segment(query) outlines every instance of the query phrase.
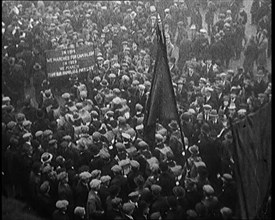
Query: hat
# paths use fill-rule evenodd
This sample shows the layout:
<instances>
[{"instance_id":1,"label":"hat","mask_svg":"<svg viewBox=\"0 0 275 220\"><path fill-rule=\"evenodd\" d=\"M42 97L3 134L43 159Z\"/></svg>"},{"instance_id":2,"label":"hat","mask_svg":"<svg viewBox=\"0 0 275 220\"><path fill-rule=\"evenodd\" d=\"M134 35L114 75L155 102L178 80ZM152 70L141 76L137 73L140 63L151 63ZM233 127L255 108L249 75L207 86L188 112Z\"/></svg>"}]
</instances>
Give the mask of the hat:
<instances>
[{"instance_id":1,"label":"hat","mask_svg":"<svg viewBox=\"0 0 275 220\"><path fill-rule=\"evenodd\" d=\"M131 160L130 163L133 168L139 168L140 166L139 162L135 160Z\"/></svg>"},{"instance_id":2,"label":"hat","mask_svg":"<svg viewBox=\"0 0 275 220\"><path fill-rule=\"evenodd\" d=\"M206 164L202 161L197 161L199 162L194 162L194 164L197 168L200 167L205 167L206 169Z\"/></svg>"},{"instance_id":3,"label":"hat","mask_svg":"<svg viewBox=\"0 0 275 220\"><path fill-rule=\"evenodd\" d=\"M117 142L115 145L115 146L119 152L120 151L127 149L126 148L124 144L120 142Z\"/></svg>"},{"instance_id":4,"label":"hat","mask_svg":"<svg viewBox=\"0 0 275 220\"><path fill-rule=\"evenodd\" d=\"M135 127L137 131L142 131L144 127L144 126L145 125L142 124L138 125Z\"/></svg>"},{"instance_id":5,"label":"hat","mask_svg":"<svg viewBox=\"0 0 275 220\"><path fill-rule=\"evenodd\" d=\"M89 172L85 171L83 173L82 171L79 175L79 178L82 180L90 179L91 178L91 174Z\"/></svg>"},{"instance_id":6,"label":"hat","mask_svg":"<svg viewBox=\"0 0 275 220\"><path fill-rule=\"evenodd\" d=\"M57 143L57 140L56 139L53 139L49 140L48 144L51 145L53 145Z\"/></svg>"},{"instance_id":7,"label":"hat","mask_svg":"<svg viewBox=\"0 0 275 220\"><path fill-rule=\"evenodd\" d=\"M232 175L227 173L224 173L221 177L222 180L225 181L229 182L233 180Z\"/></svg>"},{"instance_id":8,"label":"hat","mask_svg":"<svg viewBox=\"0 0 275 220\"><path fill-rule=\"evenodd\" d=\"M43 132L43 136L46 137L53 134L54 133L50 130L48 129Z\"/></svg>"},{"instance_id":9,"label":"hat","mask_svg":"<svg viewBox=\"0 0 275 220\"><path fill-rule=\"evenodd\" d=\"M207 110L211 110L212 108L212 106L208 104L204 104L203 107L203 108Z\"/></svg>"},{"instance_id":10,"label":"hat","mask_svg":"<svg viewBox=\"0 0 275 220\"><path fill-rule=\"evenodd\" d=\"M124 203L122 207L122 210L127 214L132 213L130 212L134 211L135 207L136 206L132 203L127 202L129 203Z\"/></svg>"},{"instance_id":11,"label":"hat","mask_svg":"<svg viewBox=\"0 0 275 220\"><path fill-rule=\"evenodd\" d=\"M173 130L175 130L179 129L179 127L176 121L174 120L172 121L167 125Z\"/></svg>"},{"instance_id":12,"label":"hat","mask_svg":"<svg viewBox=\"0 0 275 220\"><path fill-rule=\"evenodd\" d=\"M199 153L199 149L197 145L194 145L190 146L188 150L189 150L190 153L194 155L198 155Z\"/></svg>"},{"instance_id":13,"label":"hat","mask_svg":"<svg viewBox=\"0 0 275 220\"><path fill-rule=\"evenodd\" d=\"M130 160L127 158L128 159L120 160L118 163L121 168L122 167L126 166L130 164Z\"/></svg>"},{"instance_id":14,"label":"hat","mask_svg":"<svg viewBox=\"0 0 275 220\"><path fill-rule=\"evenodd\" d=\"M154 185L151 185L151 188L152 194L156 195L160 193L162 189L162 187L156 184L152 184Z\"/></svg>"},{"instance_id":15,"label":"hat","mask_svg":"<svg viewBox=\"0 0 275 220\"><path fill-rule=\"evenodd\" d=\"M235 103L232 102L232 104L231 102L228 108L229 110L233 110L237 108L236 107Z\"/></svg>"},{"instance_id":16,"label":"hat","mask_svg":"<svg viewBox=\"0 0 275 220\"><path fill-rule=\"evenodd\" d=\"M211 110L209 115L212 117L218 117L218 114L216 109L213 109Z\"/></svg>"},{"instance_id":17,"label":"hat","mask_svg":"<svg viewBox=\"0 0 275 220\"><path fill-rule=\"evenodd\" d=\"M173 194L177 197L184 197L185 195L185 189L181 186L175 186L173 189Z\"/></svg>"},{"instance_id":18,"label":"hat","mask_svg":"<svg viewBox=\"0 0 275 220\"><path fill-rule=\"evenodd\" d=\"M151 220L156 220L160 219L161 215L161 213L159 212L155 212L151 214L150 217Z\"/></svg>"},{"instance_id":19,"label":"hat","mask_svg":"<svg viewBox=\"0 0 275 220\"><path fill-rule=\"evenodd\" d=\"M161 134L157 133L155 136L156 141L159 142L163 142L164 138Z\"/></svg>"},{"instance_id":20,"label":"hat","mask_svg":"<svg viewBox=\"0 0 275 220\"><path fill-rule=\"evenodd\" d=\"M122 199L118 197L115 197L115 198L111 200L111 202L112 206L116 206L119 205L122 201Z\"/></svg>"},{"instance_id":21,"label":"hat","mask_svg":"<svg viewBox=\"0 0 275 220\"><path fill-rule=\"evenodd\" d=\"M93 170L91 173L91 178L93 179L98 177L101 173L101 171L96 169L97 170Z\"/></svg>"},{"instance_id":22,"label":"hat","mask_svg":"<svg viewBox=\"0 0 275 220\"><path fill-rule=\"evenodd\" d=\"M2 102L6 102L11 101L10 97L7 96L2 98Z\"/></svg>"},{"instance_id":23,"label":"hat","mask_svg":"<svg viewBox=\"0 0 275 220\"><path fill-rule=\"evenodd\" d=\"M70 135L65 135L65 137L64 135L62 139L66 141L71 141L72 139Z\"/></svg>"},{"instance_id":24,"label":"hat","mask_svg":"<svg viewBox=\"0 0 275 220\"><path fill-rule=\"evenodd\" d=\"M259 93L258 95L259 99L261 96L261 98L265 98L266 96L266 94L264 93Z\"/></svg>"},{"instance_id":25,"label":"hat","mask_svg":"<svg viewBox=\"0 0 275 220\"><path fill-rule=\"evenodd\" d=\"M25 119L25 115L22 113L18 113L16 119L18 122L23 122Z\"/></svg>"},{"instance_id":26,"label":"hat","mask_svg":"<svg viewBox=\"0 0 275 220\"><path fill-rule=\"evenodd\" d=\"M64 171L60 173L57 175L57 180L61 181L68 177L68 173L67 173Z\"/></svg>"},{"instance_id":27,"label":"hat","mask_svg":"<svg viewBox=\"0 0 275 220\"><path fill-rule=\"evenodd\" d=\"M41 162L43 163L47 163L51 162L51 161L53 157L53 155L51 153L45 152L41 155Z\"/></svg>"},{"instance_id":28,"label":"hat","mask_svg":"<svg viewBox=\"0 0 275 220\"><path fill-rule=\"evenodd\" d=\"M101 86L106 87L107 87L109 83L108 82L106 79L103 79L100 84Z\"/></svg>"},{"instance_id":29,"label":"hat","mask_svg":"<svg viewBox=\"0 0 275 220\"><path fill-rule=\"evenodd\" d=\"M138 197L140 195L138 191L133 191L135 192L131 192L130 194L128 194L129 199L130 198Z\"/></svg>"},{"instance_id":30,"label":"hat","mask_svg":"<svg viewBox=\"0 0 275 220\"><path fill-rule=\"evenodd\" d=\"M186 214L187 218L196 218L198 216L196 212L194 210L190 209L186 211Z\"/></svg>"},{"instance_id":31,"label":"hat","mask_svg":"<svg viewBox=\"0 0 275 220\"><path fill-rule=\"evenodd\" d=\"M85 216L86 212L85 213L85 208L83 207L77 206L74 210L74 214L78 216Z\"/></svg>"},{"instance_id":32,"label":"hat","mask_svg":"<svg viewBox=\"0 0 275 220\"><path fill-rule=\"evenodd\" d=\"M35 133L35 137L37 138L43 135L43 131L40 130Z\"/></svg>"},{"instance_id":33,"label":"hat","mask_svg":"<svg viewBox=\"0 0 275 220\"><path fill-rule=\"evenodd\" d=\"M196 25L192 24L194 25L191 25L190 30L196 30Z\"/></svg>"},{"instance_id":34,"label":"hat","mask_svg":"<svg viewBox=\"0 0 275 220\"><path fill-rule=\"evenodd\" d=\"M208 184L203 186L203 190L206 194L210 195L214 194L214 190L212 186Z\"/></svg>"},{"instance_id":35,"label":"hat","mask_svg":"<svg viewBox=\"0 0 275 220\"><path fill-rule=\"evenodd\" d=\"M62 209L66 208L69 204L70 203L66 200L58 200L56 203L56 208L61 209Z\"/></svg>"},{"instance_id":36,"label":"hat","mask_svg":"<svg viewBox=\"0 0 275 220\"><path fill-rule=\"evenodd\" d=\"M181 165L177 165L175 166L170 168L174 175L177 176L181 175L182 171L182 166Z\"/></svg>"},{"instance_id":37,"label":"hat","mask_svg":"<svg viewBox=\"0 0 275 220\"><path fill-rule=\"evenodd\" d=\"M150 11L151 13L156 12L156 7L153 5L150 6Z\"/></svg>"},{"instance_id":38,"label":"hat","mask_svg":"<svg viewBox=\"0 0 275 220\"><path fill-rule=\"evenodd\" d=\"M49 181L45 181L41 184L40 189L40 190L42 193L46 193L48 190L50 186L50 185Z\"/></svg>"},{"instance_id":39,"label":"hat","mask_svg":"<svg viewBox=\"0 0 275 220\"><path fill-rule=\"evenodd\" d=\"M122 137L129 140L130 138L131 140L131 138L130 134L123 132L122 135Z\"/></svg>"},{"instance_id":40,"label":"hat","mask_svg":"<svg viewBox=\"0 0 275 220\"><path fill-rule=\"evenodd\" d=\"M27 139L31 137L32 135L32 134L28 132L23 135L23 139Z\"/></svg>"},{"instance_id":41,"label":"hat","mask_svg":"<svg viewBox=\"0 0 275 220\"><path fill-rule=\"evenodd\" d=\"M247 111L246 109L241 109L237 111L237 114L240 115L245 115Z\"/></svg>"},{"instance_id":42,"label":"hat","mask_svg":"<svg viewBox=\"0 0 275 220\"><path fill-rule=\"evenodd\" d=\"M121 172L122 170L122 168L118 165L114 165L111 169L113 172L118 173L116 172Z\"/></svg>"},{"instance_id":43,"label":"hat","mask_svg":"<svg viewBox=\"0 0 275 220\"><path fill-rule=\"evenodd\" d=\"M141 104L137 103L135 107L135 109L137 112L141 112L143 108L143 106Z\"/></svg>"},{"instance_id":44,"label":"hat","mask_svg":"<svg viewBox=\"0 0 275 220\"><path fill-rule=\"evenodd\" d=\"M94 179L90 181L90 185L89 183L91 189L95 189L101 184L101 180L95 179Z\"/></svg>"},{"instance_id":45,"label":"hat","mask_svg":"<svg viewBox=\"0 0 275 220\"><path fill-rule=\"evenodd\" d=\"M141 150L146 149L148 148L148 144L144 141L143 140L141 141L137 144L137 148Z\"/></svg>"},{"instance_id":46,"label":"hat","mask_svg":"<svg viewBox=\"0 0 275 220\"><path fill-rule=\"evenodd\" d=\"M15 127L16 123L17 122L12 121L8 122L7 127L7 128L11 130L12 129Z\"/></svg>"},{"instance_id":47,"label":"hat","mask_svg":"<svg viewBox=\"0 0 275 220\"><path fill-rule=\"evenodd\" d=\"M207 30L205 29L200 29L200 33L205 34L207 34Z\"/></svg>"},{"instance_id":48,"label":"hat","mask_svg":"<svg viewBox=\"0 0 275 220\"><path fill-rule=\"evenodd\" d=\"M108 175L104 175L106 176L102 176L100 179L101 182L103 183L107 182L111 180L111 177Z\"/></svg>"},{"instance_id":49,"label":"hat","mask_svg":"<svg viewBox=\"0 0 275 220\"><path fill-rule=\"evenodd\" d=\"M225 217L227 217L223 219L225 219L230 218L232 215L232 210L231 209L227 207L224 207L220 209L220 212L224 218Z\"/></svg>"}]
</instances>

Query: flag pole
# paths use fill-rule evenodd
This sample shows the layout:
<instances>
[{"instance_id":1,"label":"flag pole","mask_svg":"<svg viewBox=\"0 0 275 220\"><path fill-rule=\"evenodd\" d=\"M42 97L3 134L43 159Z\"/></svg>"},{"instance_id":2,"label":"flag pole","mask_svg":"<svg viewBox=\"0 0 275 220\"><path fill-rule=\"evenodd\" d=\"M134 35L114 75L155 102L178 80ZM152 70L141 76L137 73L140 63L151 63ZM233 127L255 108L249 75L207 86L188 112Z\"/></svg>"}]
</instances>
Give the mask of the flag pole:
<instances>
[{"instance_id":1,"label":"flag pole","mask_svg":"<svg viewBox=\"0 0 275 220\"><path fill-rule=\"evenodd\" d=\"M179 115L177 106L176 99L174 91L174 88L173 90L172 94L173 98L174 102L175 100L176 105L177 121L178 124L180 129L181 138L183 146L185 162L187 165L187 160L185 144L183 132L181 124ZM167 49L166 44L166 40L164 30L163 23L161 23L162 25L162 29L161 33L163 41L162 43L165 51L166 56L165 58L167 62L166 62L168 65ZM172 84L172 81L169 65L167 67L169 74L168 73L170 81Z\"/></svg>"}]
</instances>

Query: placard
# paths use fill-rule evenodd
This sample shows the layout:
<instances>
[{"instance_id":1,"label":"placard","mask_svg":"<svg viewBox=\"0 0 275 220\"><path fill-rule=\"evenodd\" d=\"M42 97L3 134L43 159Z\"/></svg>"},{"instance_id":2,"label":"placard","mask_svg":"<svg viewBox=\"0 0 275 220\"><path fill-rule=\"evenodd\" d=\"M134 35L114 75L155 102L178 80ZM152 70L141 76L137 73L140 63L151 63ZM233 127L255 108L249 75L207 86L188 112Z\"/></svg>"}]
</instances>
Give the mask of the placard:
<instances>
[{"instance_id":1,"label":"placard","mask_svg":"<svg viewBox=\"0 0 275 220\"><path fill-rule=\"evenodd\" d=\"M54 50L50 50L46 51L46 63L48 78L50 78L68 75L77 74L91 70L93 65L94 65L94 54L93 47L89 46L83 46L85 47L80 47L72 49L73 48L66 49Z\"/></svg>"}]
</instances>

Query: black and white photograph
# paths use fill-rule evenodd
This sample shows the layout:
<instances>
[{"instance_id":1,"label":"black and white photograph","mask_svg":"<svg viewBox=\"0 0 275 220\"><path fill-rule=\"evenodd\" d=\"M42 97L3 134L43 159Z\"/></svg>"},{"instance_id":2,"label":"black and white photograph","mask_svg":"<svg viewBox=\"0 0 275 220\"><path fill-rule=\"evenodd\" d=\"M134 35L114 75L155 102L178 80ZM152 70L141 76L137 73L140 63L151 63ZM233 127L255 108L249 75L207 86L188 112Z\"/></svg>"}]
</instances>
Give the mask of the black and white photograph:
<instances>
[{"instance_id":1,"label":"black and white photograph","mask_svg":"<svg viewBox=\"0 0 275 220\"><path fill-rule=\"evenodd\" d=\"M16 1L3 0L2 5L2 196L2 219L7 220L185 220L272 220L272 186L272 112L272 48L272 0L175 0L111 1L78 0L72 1Z\"/></svg>"}]
</instances>

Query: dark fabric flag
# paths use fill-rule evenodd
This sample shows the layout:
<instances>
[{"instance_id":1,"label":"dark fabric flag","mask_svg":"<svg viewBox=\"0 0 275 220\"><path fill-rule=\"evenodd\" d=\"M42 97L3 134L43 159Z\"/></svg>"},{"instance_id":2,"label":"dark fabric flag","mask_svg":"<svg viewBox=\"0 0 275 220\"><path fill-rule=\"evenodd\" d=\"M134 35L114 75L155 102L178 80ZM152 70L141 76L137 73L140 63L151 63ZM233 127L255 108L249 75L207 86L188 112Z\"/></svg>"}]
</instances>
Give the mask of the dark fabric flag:
<instances>
[{"instance_id":1,"label":"dark fabric flag","mask_svg":"<svg viewBox=\"0 0 275 220\"><path fill-rule=\"evenodd\" d=\"M256 112L250 115L246 118L232 126L232 131L235 149L234 147L235 176L237 185L240 211L239 218L244 219L261 219L260 214L265 204L271 189L271 103L268 103Z\"/></svg>"},{"instance_id":2,"label":"dark fabric flag","mask_svg":"<svg viewBox=\"0 0 275 220\"><path fill-rule=\"evenodd\" d=\"M157 36L157 55L154 70L152 83L150 92L146 107L144 125L144 138L149 144L153 144L154 142L156 123L166 123L172 120L178 120L177 107L169 68L167 56L165 37L163 33L160 30L158 25L156 30Z\"/></svg>"}]
</instances>

